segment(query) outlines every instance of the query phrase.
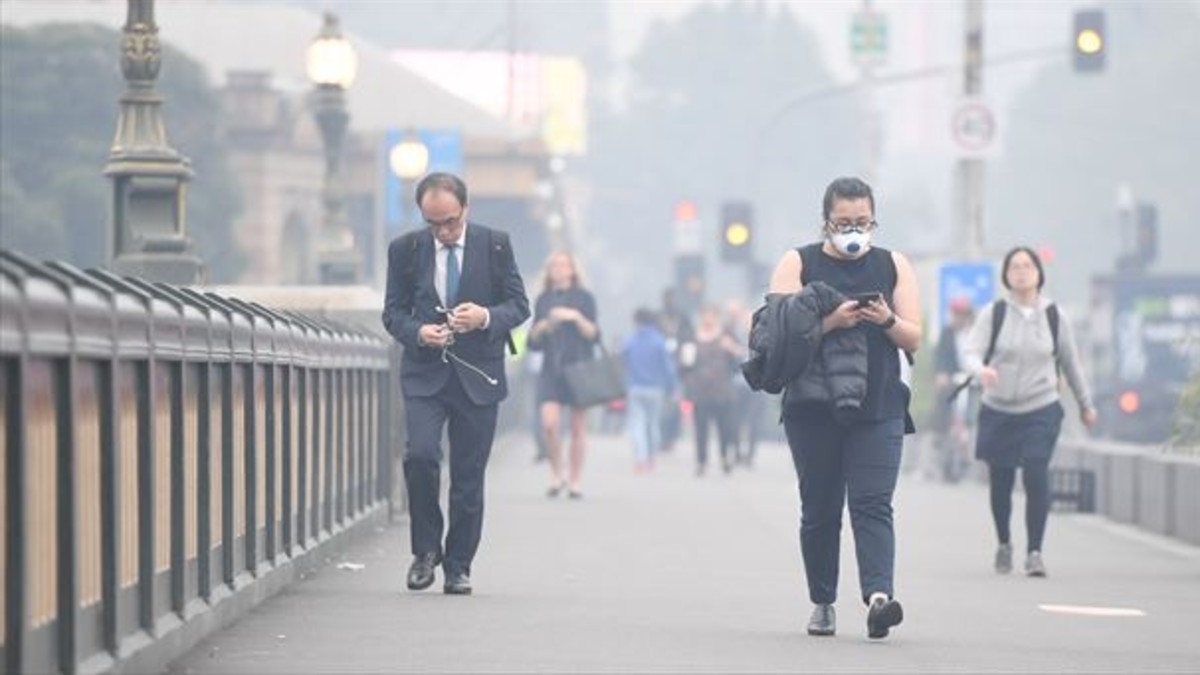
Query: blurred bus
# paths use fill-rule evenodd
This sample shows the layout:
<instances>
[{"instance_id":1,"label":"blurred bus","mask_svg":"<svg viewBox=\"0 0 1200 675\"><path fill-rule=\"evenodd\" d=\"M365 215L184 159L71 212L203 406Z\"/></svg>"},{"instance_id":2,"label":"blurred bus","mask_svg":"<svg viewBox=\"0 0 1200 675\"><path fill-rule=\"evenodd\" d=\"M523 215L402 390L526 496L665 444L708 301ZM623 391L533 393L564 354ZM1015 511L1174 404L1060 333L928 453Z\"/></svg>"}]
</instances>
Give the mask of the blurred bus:
<instances>
[{"instance_id":1,"label":"blurred bus","mask_svg":"<svg viewBox=\"0 0 1200 675\"><path fill-rule=\"evenodd\" d=\"M1100 420L1098 433L1116 440L1144 443L1162 443L1170 438L1181 393L1189 380L1200 376L1200 275L1115 274L1093 278L1092 283L1088 338Z\"/></svg>"}]
</instances>

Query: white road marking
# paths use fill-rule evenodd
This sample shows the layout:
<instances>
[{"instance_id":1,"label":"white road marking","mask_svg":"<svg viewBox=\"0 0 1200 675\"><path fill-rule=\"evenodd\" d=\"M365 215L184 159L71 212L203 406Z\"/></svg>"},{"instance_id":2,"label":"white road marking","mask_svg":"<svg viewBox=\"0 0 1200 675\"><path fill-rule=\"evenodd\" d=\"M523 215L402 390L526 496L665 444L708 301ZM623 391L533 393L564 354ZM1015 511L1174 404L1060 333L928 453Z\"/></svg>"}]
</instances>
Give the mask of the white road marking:
<instances>
[{"instance_id":1,"label":"white road marking","mask_svg":"<svg viewBox=\"0 0 1200 675\"><path fill-rule=\"evenodd\" d=\"M1039 608L1047 613L1103 617L1141 617L1146 616L1146 612L1138 609L1130 608L1100 607L1088 606L1040 604Z\"/></svg>"}]
</instances>

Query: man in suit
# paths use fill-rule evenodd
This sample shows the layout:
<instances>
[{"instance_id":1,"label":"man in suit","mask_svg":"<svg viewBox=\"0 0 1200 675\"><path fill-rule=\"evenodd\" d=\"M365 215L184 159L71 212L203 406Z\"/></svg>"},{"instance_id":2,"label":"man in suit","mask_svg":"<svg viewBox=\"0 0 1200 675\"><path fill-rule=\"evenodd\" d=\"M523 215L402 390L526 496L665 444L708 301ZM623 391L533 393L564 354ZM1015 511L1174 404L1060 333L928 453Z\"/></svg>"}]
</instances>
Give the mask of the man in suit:
<instances>
[{"instance_id":1,"label":"man in suit","mask_svg":"<svg viewBox=\"0 0 1200 675\"><path fill-rule=\"evenodd\" d=\"M530 317L529 301L506 234L469 221L467 186L455 175L434 172L419 182L415 198L428 228L401 236L390 244L383 325L404 347L400 371L408 438L403 465L409 499L413 560L407 576L407 588L420 591L433 584L437 565L443 565L445 594L471 594L470 567L481 537L484 500L484 472L494 438L499 402L507 396L503 354L510 331ZM450 458L449 526L443 547L443 517L439 502L442 431L448 425Z\"/></svg>"}]
</instances>

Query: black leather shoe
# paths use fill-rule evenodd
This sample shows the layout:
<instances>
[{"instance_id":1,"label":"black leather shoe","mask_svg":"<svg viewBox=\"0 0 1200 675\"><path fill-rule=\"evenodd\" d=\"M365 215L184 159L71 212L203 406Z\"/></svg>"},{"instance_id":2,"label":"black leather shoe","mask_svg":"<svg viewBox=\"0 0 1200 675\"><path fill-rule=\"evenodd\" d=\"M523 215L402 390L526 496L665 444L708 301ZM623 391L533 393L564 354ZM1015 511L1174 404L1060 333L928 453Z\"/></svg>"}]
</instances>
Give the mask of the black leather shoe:
<instances>
[{"instance_id":1,"label":"black leather shoe","mask_svg":"<svg viewBox=\"0 0 1200 675\"><path fill-rule=\"evenodd\" d=\"M807 631L809 635L818 636L833 636L836 631L836 613L833 604L817 604L814 608L807 627Z\"/></svg>"},{"instance_id":2,"label":"black leather shoe","mask_svg":"<svg viewBox=\"0 0 1200 675\"><path fill-rule=\"evenodd\" d=\"M407 587L411 590L423 590L432 585L435 579L435 570L442 560L440 555L433 553L423 553L415 556L407 575Z\"/></svg>"},{"instance_id":3,"label":"black leather shoe","mask_svg":"<svg viewBox=\"0 0 1200 675\"><path fill-rule=\"evenodd\" d=\"M447 575L443 590L445 594L456 595L469 595L473 592L468 574L462 573L452 573Z\"/></svg>"},{"instance_id":4,"label":"black leather shoe","mask_svg":"<svg viewBox=\"0 0 1200 675\"><path fill-rule=\"evenodd\" d=\"M868 637L874 639L880 639L888 636L890 628L901 623L903 619L903 610L899 602L893 599L885 599L879 596L870 606L868 614Z\"/></svg>"}]
</instances>

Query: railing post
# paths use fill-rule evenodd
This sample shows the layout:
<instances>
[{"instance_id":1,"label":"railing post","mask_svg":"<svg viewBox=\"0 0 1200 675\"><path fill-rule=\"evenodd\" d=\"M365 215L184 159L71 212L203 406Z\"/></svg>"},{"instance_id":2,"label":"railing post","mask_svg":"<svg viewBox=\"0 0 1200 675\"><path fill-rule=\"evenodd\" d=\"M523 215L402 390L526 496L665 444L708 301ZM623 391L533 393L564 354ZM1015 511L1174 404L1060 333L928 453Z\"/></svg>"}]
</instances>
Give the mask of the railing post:
<instances>
[{"instance_id":1,"label":"railing post","mask_svg":"<svg viewBox=\"0 0 1200 675\"><path fill-rule=\"evenodd\" d=\"M0 315L0 338L0 368L4 368L3 379L5 425L4 490L4 529L6 573L0 583L4 583L4 643L2 663L6 672L28 672L25 647L27 606L25 593L27 557L25 545L25 513L26 493L23 482L27 441L25 425L16 421L25 419L28 408L27 396L28 327L25 293L26 272L12 261L0 257L0 289L13 308Z\"/></svg>"}]
</instances>

